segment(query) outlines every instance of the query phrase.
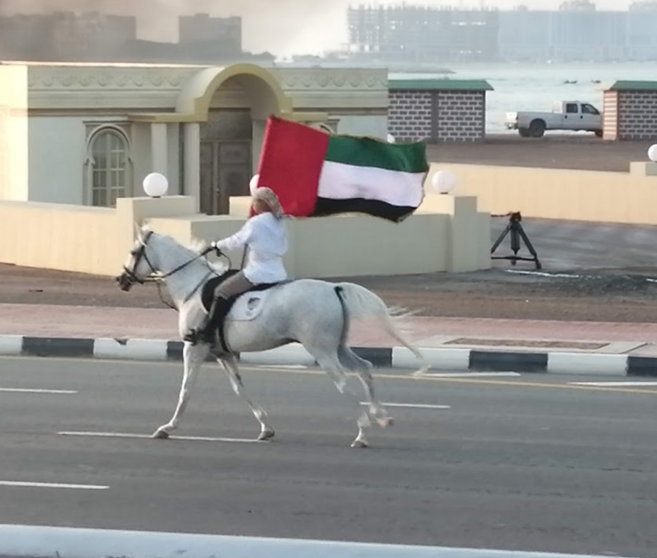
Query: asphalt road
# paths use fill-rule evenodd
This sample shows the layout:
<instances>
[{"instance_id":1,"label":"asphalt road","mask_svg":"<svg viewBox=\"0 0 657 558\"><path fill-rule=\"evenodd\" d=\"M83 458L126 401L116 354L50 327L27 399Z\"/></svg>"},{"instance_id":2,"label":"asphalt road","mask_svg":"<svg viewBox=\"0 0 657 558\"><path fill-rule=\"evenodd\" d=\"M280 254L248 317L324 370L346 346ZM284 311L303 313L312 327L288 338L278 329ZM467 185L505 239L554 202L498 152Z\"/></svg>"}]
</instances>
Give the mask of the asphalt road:
<instances>
[{"instance_id":1,"label":"asphalt road","mask_svg":"<svg viewBox=\"0 0 657 558\"><path fill-rule=\"evenodd\" d=\"M397 424L388 430L371 429L371 449L359 450L348 447L356 432L351 407L323 374L307 369L246 369L243 376L252 396L266 409L278 435L273 442L221 441L61 435L57 433L126 433L148 435L169 419L177 398L181 371L179 364L149 364L17 358L0 360L0 523L187 532L555 552L657 557L657 385L609 385L610 378L530 375L413 380L401 371L382 371L376 377L382 401L426 407L389 407ZM259 432L257 423L215 366L206 366L177 436L218 437L253 440ZM580 382L602 382L602 386L574 385Z\"/></svg>"}]
</instances>

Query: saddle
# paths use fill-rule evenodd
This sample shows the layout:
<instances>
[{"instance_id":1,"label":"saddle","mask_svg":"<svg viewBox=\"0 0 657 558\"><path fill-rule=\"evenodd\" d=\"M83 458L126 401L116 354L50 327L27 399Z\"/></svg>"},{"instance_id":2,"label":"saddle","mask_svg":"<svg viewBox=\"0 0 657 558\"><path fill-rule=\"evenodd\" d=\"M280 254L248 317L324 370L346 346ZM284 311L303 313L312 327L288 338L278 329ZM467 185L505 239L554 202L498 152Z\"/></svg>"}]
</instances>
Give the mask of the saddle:
<instances>
[{"instance_id":1,"label":"saddle","mask_svg":"<svg viewBox=\"0 0 657 558\"><path fill-rule=\"evenodd\" d=\"M240 271L236 269L229 269L221 275L208 280L203 286L201 294L202 304L207 313L210 311L214 298L214 292L217 286ZM224 316L227 316L237 299L248 292L253 292L264 291L279 285L289 282L290 281L280 281L282 282L267 283L254 286L246 291L235 296L229 297L226 304L226 308ZM225 338L223 324L213 324L217 327L222 348L227 352L229 352Z\"/></svg>"}]
</instances>

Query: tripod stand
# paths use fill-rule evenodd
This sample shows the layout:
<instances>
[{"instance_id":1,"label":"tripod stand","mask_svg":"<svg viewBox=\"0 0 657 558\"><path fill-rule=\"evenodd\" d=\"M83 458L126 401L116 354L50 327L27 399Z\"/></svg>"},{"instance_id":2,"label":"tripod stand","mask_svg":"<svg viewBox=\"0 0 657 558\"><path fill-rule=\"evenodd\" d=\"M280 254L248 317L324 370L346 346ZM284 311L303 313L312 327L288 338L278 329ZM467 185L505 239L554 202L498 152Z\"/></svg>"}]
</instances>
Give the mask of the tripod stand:
<instances>
[{"instance_id":1,"label":"tripod stand","mask_svg":"<svg viewBox=\"0 0 657 558\"><path fill-rule=\"evenodd\" d=\"M509 218L509 223L505 229L496 241L491 249L491 254L493 254L508 234L511 233L511 248L514 255L504 256L491 256L491 259L507 259L511 261L512 265L516 265L517 261L531 261L535 262L536 269L541 269L542 267L537 254L525 232L521 224L522 218L520 212L513 212L508 214ZM523 257L517 255L521 245L521 238L532 256L531 258Z\"/></svg>"}]
</instances>

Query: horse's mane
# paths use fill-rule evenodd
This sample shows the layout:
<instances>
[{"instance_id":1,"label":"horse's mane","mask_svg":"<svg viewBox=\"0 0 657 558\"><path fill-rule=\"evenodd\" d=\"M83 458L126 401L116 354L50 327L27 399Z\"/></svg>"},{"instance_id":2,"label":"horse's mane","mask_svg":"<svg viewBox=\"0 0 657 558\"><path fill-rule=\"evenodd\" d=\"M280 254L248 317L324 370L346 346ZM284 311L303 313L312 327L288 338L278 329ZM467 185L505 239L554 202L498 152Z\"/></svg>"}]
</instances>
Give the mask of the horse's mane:
<instances>
[{"instance_id":1,"label":"horse's mane","mask_svg":"<svg viewBox=\"0 0 657 558\"><path fill-rule=\"evenodd\" d=\"M208 246L207 242L201 239L193 239L190 245L189 249L196 254L197 254L206 249ZM207 264L215 271L220 274L225 272L227 267L225 263L221 261L211 261L206 258Z\"/></svg>"},{"instance_id":2,"label":"horse's mane","mask_svg":"<svg viewBox=\"0 0 657 558\"><path fill-rule=\"evenodd\" d=\"M186 246L170 236L153 231L148 225L141 228L142 233L152 232L158 236L160 240L170 246L178 249L184 251L187 258L192 259L196 257L204 250L208 247L208 243L201 239L194 239L189 246ZM222 261L212 261L206 258L201 260L220 275L226 271L227 265Z\"/></svg>"}]
</instances>

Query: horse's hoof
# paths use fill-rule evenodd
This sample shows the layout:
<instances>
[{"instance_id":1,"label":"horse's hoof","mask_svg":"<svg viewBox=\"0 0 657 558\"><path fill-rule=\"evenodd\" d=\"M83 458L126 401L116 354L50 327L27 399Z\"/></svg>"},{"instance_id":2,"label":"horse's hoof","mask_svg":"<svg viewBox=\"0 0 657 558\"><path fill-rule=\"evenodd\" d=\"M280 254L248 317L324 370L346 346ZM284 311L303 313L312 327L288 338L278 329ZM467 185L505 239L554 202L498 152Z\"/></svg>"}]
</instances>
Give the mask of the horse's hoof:
<instances>
[{"instance_id":1,"label":"horse's hoof","mask_svg":"<svg viewBox=\"0 0 657 558\"><path fill-rule=\"evenodd\" d=\"M385 418L381 418L377 419L377 423L379 424L381 428L384 428L394 426L394 419L391 417L383 417Z\"/></svg>"},{"instance_id":2,"label":"horse's hoof","mask_svg":"<svg viewBox=\"0 0 657 558\"><path fill-rule=\"evenodd\" d=\"M164 430L160 429L158 429L152 436L153 439L168 439L170 435L169 434L169 433Z\"/></svg>"},{"instance_id":3,"label":"horse's hoof","mask_svg":"<svg viewBox=\"0 0 657 558\"><path fill-rule=\"evenodd\" d=\"M368 443L364 440L356 439L351 445L352 448L369 448Z\"/></svg>"},{"instance_id":4,"label":"horse's hoof","mask_svg":"<svg viewBox=\"0 0 657 558\"><path fill-rule=\"evenodd\" d=\"M275 435L275 431L271 429L269 429L261 432L258 438L259 441L263 441L268 440L274 437Z\"/></svg>"}]
</instances>

